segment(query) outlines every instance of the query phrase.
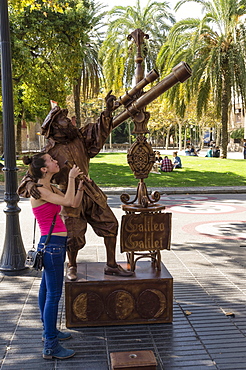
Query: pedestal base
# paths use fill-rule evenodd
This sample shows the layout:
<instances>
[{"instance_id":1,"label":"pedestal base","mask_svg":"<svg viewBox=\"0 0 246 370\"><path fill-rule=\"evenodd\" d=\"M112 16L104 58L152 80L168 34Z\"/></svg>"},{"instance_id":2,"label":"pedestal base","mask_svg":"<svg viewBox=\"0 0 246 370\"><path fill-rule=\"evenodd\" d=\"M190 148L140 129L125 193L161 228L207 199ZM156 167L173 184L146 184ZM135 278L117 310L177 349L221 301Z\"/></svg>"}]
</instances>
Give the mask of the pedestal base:
<instances>
[{"instance_id":1,"label":"pedestal base","mask_svg":"<svg viewBox=\"0 0 246 370\"><path fill-rule=\"evenodd\" d=\"M77 265L78 279L74 281L65 280L66 317L66 327L98 326L140 324L153 323L171 323L173 318L173 278L162 263L160 272L152 267L150 262L141 261L137 264L134 276L125 278L121 277L104 275L104 263L82 263ZM127 268L126 263L120 263L123 268Z\"/></svg>"}]
</instances>

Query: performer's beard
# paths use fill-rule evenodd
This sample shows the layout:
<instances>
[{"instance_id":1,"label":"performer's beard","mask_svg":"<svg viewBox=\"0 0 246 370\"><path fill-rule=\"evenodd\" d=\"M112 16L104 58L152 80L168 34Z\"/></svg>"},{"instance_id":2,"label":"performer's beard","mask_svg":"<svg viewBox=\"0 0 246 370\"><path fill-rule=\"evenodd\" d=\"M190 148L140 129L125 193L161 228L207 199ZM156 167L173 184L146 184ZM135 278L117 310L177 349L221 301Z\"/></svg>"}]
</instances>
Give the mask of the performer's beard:
<instances>
[{"instance_id":1,"label":"performer's beard","mask_svg":"<svg viewBox=\"0 0 246 370\"><path fill-rule=\"evenodd\" d=\"M59 127L54 128L53 126L52 128L51 136L56 142L63 143L61 142L72 141L79 136L79 132L78 128L74 126L72 124L65 128L59 125Z\"/></svg>"}]
</instances>

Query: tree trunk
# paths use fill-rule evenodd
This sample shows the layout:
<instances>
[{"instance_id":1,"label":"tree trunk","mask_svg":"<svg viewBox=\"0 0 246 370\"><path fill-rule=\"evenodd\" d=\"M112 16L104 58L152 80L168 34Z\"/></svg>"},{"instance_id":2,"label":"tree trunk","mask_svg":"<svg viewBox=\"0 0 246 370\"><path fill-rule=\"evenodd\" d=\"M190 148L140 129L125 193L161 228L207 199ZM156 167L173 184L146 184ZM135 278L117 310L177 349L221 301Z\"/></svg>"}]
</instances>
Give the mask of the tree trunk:
<instances>
[{"instance_id":1,"label":"tree trunk","mask_svg":"<svg viewBox=\"0 0 246 370\"><path fill-rule=\"evenodd\" d=\"M220 146L220 139L221 133L221 129L219 125L217 125L217 129L216 140L216 146Z\"/></svg>"},{"instance_id":2,"label":"tree trunk","mask_svg":"<svg viewBox=\"0 0 246 370\"><path fill-rule=\"evenodd\" d=\"M167 128L166 141L165 149L168 150L169 140L170 131L172 126L172 124Z\"/></svg>"},{"instance_id":3,"label":"tree trunk","mask_svg":"<svg viewBox=\"0 0 246 370\"><path fill-rule=\"evenodd\" d=\"M221 135L222 147L222 153L221 157L223 158L227 158L228 135L228 113L230 98L230 85L227 81L227 72L225 72L224 75L223 83L222 88L221 105L222 115L221 113L222 127Z\"/></svg>"},{"instance_id":4,"label":"tree trunk","mask_svg":"<svg viewBox=\"0 0 246 370\"><path fill-rule=\"evenodd\" d=\"M21 154L22 152L22 123L24 116L24 109L22 104L21 106L21 111L19 115L18 115L16 131L16 154Z\"/></svg>"},{"instance_id":5,"label":"tree trunk","mask_svg":"<svg viewBox=\"0 0 246 370\"><path fill-rule=\"evenodd\" d=\"M204 147L204 142L205 130L203 127L200 132L200 149L203 149Z\"/></svg>"},{"instance_id":6,"label":"tree trunk","mask_svg":"<svg viewBox=\"0 0 246 370\"><path fill-rule=\"evenodd\" d=\"M195 144L193 142L192 130L191 126L189 129L190 137L190 145L191 145Z\"/></svg>"},{"instance_id":7,"label":"tree trunk","mask_svg":"<svg viewBox=\"0 0 246 370\"><path fill-rule=\"evenodd\" d=\"M128 137L129 145L131 145L131 123L132 122L128 121Z\"/></svg>"},{"instance_id":8,"label":"tree trunk","mask_svg":"<svg viewBox=\"0 0 246 370\"><path fill-rule=\"evenodd\" d=\"M187 145L187 128L185 125L184 139L184 149L186 149Z\"/></svg>"},{"instance_id":9,"label":"tree trunk","mask_svg":"<svg viewBox=\"0 0 246 370\"><path fill-rule=\"evenodd\" d=\"M78 77L73 86L73 91L74 101L75 109L76 121L76 125L78 128L81 127L81 122L80 105L80 100L81 82L81 77Z\"/></svg>"},{"instance_id":10,"label":"tree trunk","mask_svg":"<svg viewBox=\"0 0 246 370\"><path fill-rule=\"evenodd\" d=\"M22 115L19 115L18 118L17 122L16 139L16 154L21 154L22 152L22 140L21 135L22 129L21 131L22 125Z\"/></svg>"},{"instance_id":11,"label":"tree trunk","mask_svg":"<svg viewBox=\"0 0 246 370\"><path fill-rule=\"evenodd\" d=\"M179 151L182 151L182 122L179 121L178 126L179 124Z\"/></svg>"},{"instance_id":12,"label":"tree trunk","mask_svg":"<svg viewBox=\"0 0 246 370\"><path fill-rule=\"evenodd\" d=\"M178 136L177 129L177 125L175 125L174 139L173 144L173 148L177 147L178 143Z\"/></svg>"}]
</instances>

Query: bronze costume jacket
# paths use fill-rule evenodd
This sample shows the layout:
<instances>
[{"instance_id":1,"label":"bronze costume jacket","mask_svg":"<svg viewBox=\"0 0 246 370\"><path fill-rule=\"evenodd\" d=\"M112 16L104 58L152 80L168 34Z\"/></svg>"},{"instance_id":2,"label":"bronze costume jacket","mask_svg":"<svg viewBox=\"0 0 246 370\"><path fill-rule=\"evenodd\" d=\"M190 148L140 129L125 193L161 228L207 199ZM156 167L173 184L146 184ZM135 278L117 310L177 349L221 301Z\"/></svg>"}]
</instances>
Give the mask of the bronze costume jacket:
<instances>
[{"instance_id":1,"label":"bronze costume jacket","mask_svg":"<svg viewBox=\"0 0 246 370\"><path fill-rule=\"evenodd\" d=\"M48 143L43 149L43 151L49 153L53 158L57 160L60 167L59 173L55 174L52 180L53 183L58 185L59 189L66 191L68 179L69 167L64 163L67 161L78 166L87 177L89 170L89 162L102 148L107 138L111 131L111 127L112 118L104 116L103 112L96 123L91 123L84 127L85 128L78 129L78 136L74 139L70 141L63 140L62 142L56 142L54 138L48 139ZM83 191L88 196L103 209L107 206L107 197L97 185L93 181L89 182L85 180L83 184ZM18 194L23 197L30 197L26 184L34 181L30 174L28 172L22 180L17 190ZM65 207L64 206L62 214L69 217L79 217L79 214L83 211L81 206L77 208ZM76 178L76 188L79 181Z\"/></svg>"}]
</instances>

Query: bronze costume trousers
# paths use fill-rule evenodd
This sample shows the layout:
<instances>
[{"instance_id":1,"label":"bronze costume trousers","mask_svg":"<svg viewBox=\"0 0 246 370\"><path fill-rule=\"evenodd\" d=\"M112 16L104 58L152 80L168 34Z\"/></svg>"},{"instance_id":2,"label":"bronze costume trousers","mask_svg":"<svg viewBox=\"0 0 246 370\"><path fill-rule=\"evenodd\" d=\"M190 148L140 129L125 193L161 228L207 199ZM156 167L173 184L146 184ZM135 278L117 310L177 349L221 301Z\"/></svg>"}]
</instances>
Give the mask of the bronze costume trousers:
<instances>
[{"instance_id":1,"label":"bronze costume trousers","mask_svg":"<svg viewBox=\"0 0 246 370\"><path fill-rule=\"evenodd\" d=\"M96 234L101 237L107 237L116 236L118 231L118 222L115 216L112 211L108 205L104 208L100 207L97 203L95 203L85 192L82 201L82 211L79 217L65 217L65 223L68 231L67 248L70 251L77 251L82 248L83 248L86 242L85 238L85 234L87 229L87 223L89 223L93 229Z\"/></svg>"}]
</instances>

